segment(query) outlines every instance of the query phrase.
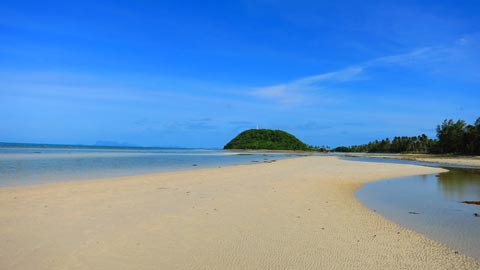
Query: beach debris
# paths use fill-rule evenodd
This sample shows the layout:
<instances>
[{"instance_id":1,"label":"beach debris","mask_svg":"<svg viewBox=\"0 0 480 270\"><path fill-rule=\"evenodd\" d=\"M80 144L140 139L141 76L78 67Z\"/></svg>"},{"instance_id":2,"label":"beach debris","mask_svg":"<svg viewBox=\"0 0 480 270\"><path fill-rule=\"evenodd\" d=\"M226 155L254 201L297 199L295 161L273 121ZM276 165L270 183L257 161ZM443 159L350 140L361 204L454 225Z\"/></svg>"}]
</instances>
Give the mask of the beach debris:
<instances>
[{"instance_id":1,"label":"beach debris","mask_svg":"<svg viewBox=\"0 0 480 270\"><path fill-rule=\"evenodd\" d=\"M462 203L467 204L480 205L480 201L462 201Z\"/></svg>"},{"instance_id":2,"label":"beach debris","mask_svg":"<svg viewBox=\"0 0 480 270\"><path fill-rule=\"evenodd\" d=\"M417 212L411 211L407 213L414 215L418 215L420 213Z\"/></svg>"}]
</instances>

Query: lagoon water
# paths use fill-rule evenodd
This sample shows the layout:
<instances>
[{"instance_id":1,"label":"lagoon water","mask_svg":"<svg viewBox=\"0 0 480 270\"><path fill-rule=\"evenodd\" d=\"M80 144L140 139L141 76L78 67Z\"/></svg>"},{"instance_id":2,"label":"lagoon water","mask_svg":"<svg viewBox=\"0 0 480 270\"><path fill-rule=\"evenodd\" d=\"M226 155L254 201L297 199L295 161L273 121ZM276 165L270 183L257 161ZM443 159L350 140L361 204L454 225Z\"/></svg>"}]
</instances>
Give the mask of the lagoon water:
<instances>
[{"instance_id":1,"label":"lagoon water","mask_svg":"<svg viewBox=\"0 0 480 270\"><path fill-rule=\"evenodd\" d=\"M236 152L232 151L201 149L172 149L118 148L72 147L0 147L0 186L13 186L39 184L62 181L103 178L152 173L210 167L216 167L240 164L249 164L255 162L264 162L297 156L295 154L283 153Z\"/></svg>"},{"instance_id":2,"label":"lagoon water","mask_svg":"<svg viewBox=\"0 0 480 270\"><path fill-rule=\"evenodd\" d=\"M449 172L431 175L418 176L397 178L368 183L356 192L356 196L364 205L396 223L421 233L450 247L470 256L480 259L480 217L476 217L473 213L480 213L480 206L465 204L461 201L480 201L480 169L471 169L449 168ZM377 162L382 161L376 158L370 159L350 159ZM430 165L423 163L416 163L419 165ZM437 166L439 164L429 164ZM390 160L387 162L395 162Z\"/></svg>"}]
</instances>

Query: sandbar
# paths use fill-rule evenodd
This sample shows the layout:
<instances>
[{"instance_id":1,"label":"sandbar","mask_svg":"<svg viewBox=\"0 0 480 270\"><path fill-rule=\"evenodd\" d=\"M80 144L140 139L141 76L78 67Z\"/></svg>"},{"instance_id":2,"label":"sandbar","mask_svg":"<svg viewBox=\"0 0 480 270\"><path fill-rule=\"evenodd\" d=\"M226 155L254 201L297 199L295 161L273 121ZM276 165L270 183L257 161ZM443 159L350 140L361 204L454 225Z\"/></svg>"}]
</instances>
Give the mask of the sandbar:
<instances>
[{"instance_id":1,"label":"sandbar","mask_svg":"<svg viewBox=\"0 0 480 270\"><path fill-rule=\"evenodd\" d=\"M408 154L390 155L371 153L349 153L344 156L360 157L379 158L384 158L395 159L416 161L425 162L446 164L453 165L457 165L471 167L476 167L480 168L480 156L459 156L445 155L423 154Z\"/></svg>"},{"instance_id":2,"label":"sandbar","mask_svg":"<svg viewBox=\"0 0 480 270\"><path fill-rule=\"evenodd\" d=\"M395 177L436 173L444 169L400 164L370 163L341 160L335 157L312 156L282 160L276 162L104 179L99 179L30 186L0 188L0 269L103 269L347 269L480 269L479 262L413 231L401 227L362 205L355 197L354 192L366 182Z\"/></svg>"}]
</instances>

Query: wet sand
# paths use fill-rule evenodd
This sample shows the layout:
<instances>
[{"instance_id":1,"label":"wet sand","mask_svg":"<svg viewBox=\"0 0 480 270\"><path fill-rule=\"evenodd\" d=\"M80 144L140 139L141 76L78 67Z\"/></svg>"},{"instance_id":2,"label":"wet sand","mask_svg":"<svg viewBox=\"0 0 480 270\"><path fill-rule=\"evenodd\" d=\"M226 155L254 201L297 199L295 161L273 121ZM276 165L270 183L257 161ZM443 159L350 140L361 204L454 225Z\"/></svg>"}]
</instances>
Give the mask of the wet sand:
<instances>
[{"instance_id":1,"label":"wet sand","mask_svg":"<svg viewBox=\"0 0 480 270\"><path fill-rule=\"evenodd\" d=\"M467 158L463 157L464 158L458 157L453 158L455 157L450 158L444 157L420 157L415 160L429 162L442 163L458 165L460 165L475 166L480 168L480 158L476 157L471 157Z\"/></svg>"},{"instance_id":2,"label":"wet sand","mask_svg":"<svg viewBox=\"0 0 480 270\"><path fill-rule=\"evenodd\" d=\"M391 155L377 154L371 153L373 154L357 153L349 153L345 156L360 157L385 158L405 160L419 161L424 162L439 163L455 165L468 166L474 166L480 168L480 156L449 156L426 154L409 154Z\"/></svg>"},{"instance_id":3,"label":"wet sand","mask_svg":"<svg viewBox=\"0 0 480 270\"><path fill-rule=\"evenodd\" d=\"M443 169L396 164L353 162L331 157L303 157L274 162L248 165L86 181L67 182L36 186L0 188L0 269L284 269L480 269L480 263L419 234L400 227L360 204L353 194L363 183L386 178L439 172Z\"/></svg>"}]
</instances>

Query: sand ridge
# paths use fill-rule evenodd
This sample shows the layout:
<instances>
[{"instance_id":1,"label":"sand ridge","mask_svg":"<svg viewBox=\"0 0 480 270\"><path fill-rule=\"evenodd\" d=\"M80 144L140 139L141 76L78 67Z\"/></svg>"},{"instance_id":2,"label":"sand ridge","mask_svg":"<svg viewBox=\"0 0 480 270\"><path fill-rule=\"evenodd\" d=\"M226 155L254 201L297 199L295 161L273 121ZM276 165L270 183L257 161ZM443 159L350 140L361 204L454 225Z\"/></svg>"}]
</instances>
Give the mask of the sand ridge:
<instances>
[{"instance_id":1,"label":"sand ridge","mask_svg":"<svg viewBox=\"0 0 480 270\"><path fill-rule=\"evenodd\" d=\"M441 172L443 169L397 164L367 163L341 160L334 157L304 157L268 163L137 176L0 189L0 269L409 269L480 269L480 263L419 234L403 228L385 219L365 207L354 198L354 191L365 182L394 177Z\"/></svg>"},{"instance_id":2,"label":"sand ridge","mask_svg":"<svg viewBox=\"0 0 480 270\"><path fill-rule=\"evenodd\" d=\"M373 153L348 153L344 156L360 157L375 158L383 158L394 159L415 161L424 162L437 163L453 165L469 166L476 167L480 168L480 156L446 156L430 154L411 154L389 155Z\"/></svg>"}]
</instances>

